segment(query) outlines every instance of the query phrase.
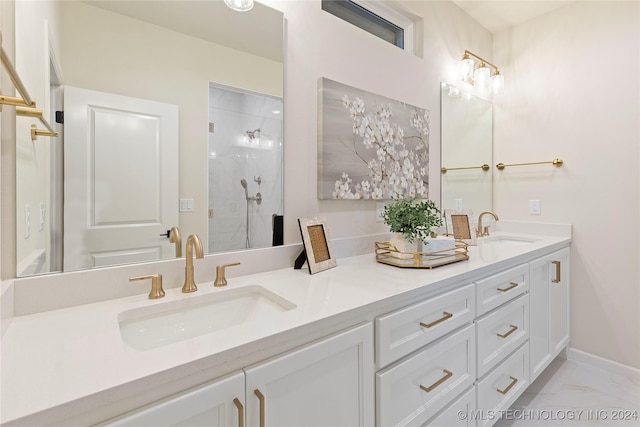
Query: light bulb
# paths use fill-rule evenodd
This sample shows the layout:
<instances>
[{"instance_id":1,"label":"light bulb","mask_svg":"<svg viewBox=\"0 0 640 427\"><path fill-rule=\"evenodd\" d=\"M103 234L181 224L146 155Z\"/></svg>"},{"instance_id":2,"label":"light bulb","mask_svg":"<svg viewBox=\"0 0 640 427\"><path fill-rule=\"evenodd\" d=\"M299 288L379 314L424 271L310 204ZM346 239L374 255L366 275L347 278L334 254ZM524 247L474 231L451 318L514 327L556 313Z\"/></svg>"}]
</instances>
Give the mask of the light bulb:
<instances>
[{"instance_id":1,"label":"light bulb","mask_svg":"<svg viewBox=\"0 0 640 427\"><path fill-rule=\"evenodd\" d=\"M224 0L224 3L229 7L234 10L239 11L248 11L252 9L254 5L254 1L252 0Z\"/></svg>"},{"instance_id":2,"label":"light bulb","mask_svg":"<svg viewBox=\"0 0 640 427\"><path fill-rule=\"evenodd\" d=\"M490 69L485 65L487 64L482 63L479 68L474 71L474 85L476 89L483 90L487 88L489 83L490 75Z\"/></svg>"},{"instance_id":3,"label":"light bulb","mask_svg":"<svg viewBox=\"0 0 640 427\"><path fill-rule=\"evenodd\" d=\"M464 55L466 56L459 62L459 71L460 75L463 80L466 80L471 77L474 67L474 60L468 57L468 55Z\"/></svg>"},{"instance_id":4,"label":"light bulb","mask_svg":"<svg viewBox=\"0 0 640 427\"><path fill-rule=\"evenodd\" d=\"M494 94L501 94L504 89L504 76L499 73L499 71L495 71L497 72L491 77L491 82L492 90Z\"/></svg>"}]
</instances>

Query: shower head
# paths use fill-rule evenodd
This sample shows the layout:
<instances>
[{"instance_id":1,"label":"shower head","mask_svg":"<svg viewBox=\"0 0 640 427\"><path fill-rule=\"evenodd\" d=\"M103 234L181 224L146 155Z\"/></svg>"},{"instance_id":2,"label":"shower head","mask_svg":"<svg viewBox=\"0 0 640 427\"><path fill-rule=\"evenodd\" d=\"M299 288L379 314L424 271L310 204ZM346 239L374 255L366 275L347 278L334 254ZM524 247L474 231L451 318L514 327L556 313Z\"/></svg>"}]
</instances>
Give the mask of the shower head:
<instances>
[{"instance_id":1,"label":"shower head","mask_svg":"<svg viewBox=\"0 0 640 427\"><path fill-rule=\"evenodd\" d=\"M243 178L240 182L245 191L245 196L247 200L249 196L248 197L247 181Z\"/></svg>"}]
</instances>

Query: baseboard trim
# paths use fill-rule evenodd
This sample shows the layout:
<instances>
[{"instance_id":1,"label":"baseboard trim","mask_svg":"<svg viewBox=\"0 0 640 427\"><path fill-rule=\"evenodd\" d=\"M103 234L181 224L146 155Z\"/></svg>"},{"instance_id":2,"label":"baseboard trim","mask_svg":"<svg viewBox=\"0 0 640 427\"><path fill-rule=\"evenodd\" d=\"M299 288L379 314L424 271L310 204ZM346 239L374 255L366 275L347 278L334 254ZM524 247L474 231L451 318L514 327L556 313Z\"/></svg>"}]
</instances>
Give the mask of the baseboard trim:
<instances>
[{"instance_id":1,"label":"baseboard trim","mask_svg":"<svg viewBox=\"0 0 640 427\"><path fill-rule=\"evenodd\" d=\"M640 370L630 366L626 365L598 356L574 348L570 347L567 350L567 358L576 361L581 362L595 366L613 373L620 374L625 376L632 377L637 381L640 381Z\"/></svg>"}]
</instances>

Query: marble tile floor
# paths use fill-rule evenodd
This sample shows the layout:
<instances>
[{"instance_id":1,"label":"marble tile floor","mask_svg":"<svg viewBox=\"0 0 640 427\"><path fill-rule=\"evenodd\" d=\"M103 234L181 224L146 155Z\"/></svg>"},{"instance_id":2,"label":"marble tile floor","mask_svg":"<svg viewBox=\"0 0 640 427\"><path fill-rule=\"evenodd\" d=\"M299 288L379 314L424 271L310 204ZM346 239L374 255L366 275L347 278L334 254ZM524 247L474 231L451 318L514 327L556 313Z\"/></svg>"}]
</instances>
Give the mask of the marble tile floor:
<instances>
[{"instance_id":1,"label":"marble tile floor","mask_svg":"<svg viewBox=\"0 0 640 427\"><path fill-rule=\"evenodd\" d=\"M612 373L601 368L583 362L557 358L550 365L528 388L495 425L497 427L569 426L581 427L596 426L624 426L633 427L640 426L640 382L637 376L633 378L617 373Z\"/></svg>"}]
</instances>

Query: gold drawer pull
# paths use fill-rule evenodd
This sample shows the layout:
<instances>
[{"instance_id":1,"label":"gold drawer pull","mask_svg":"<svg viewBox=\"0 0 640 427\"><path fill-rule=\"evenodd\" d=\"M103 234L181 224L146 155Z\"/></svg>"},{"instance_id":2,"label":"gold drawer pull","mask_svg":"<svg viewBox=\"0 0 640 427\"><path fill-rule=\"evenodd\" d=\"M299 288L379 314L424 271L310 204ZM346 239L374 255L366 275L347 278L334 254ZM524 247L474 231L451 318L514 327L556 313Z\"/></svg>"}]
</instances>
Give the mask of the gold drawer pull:
<instances>
[{"instance_id":1,"label":"gold drawer pull","mask_svg":"<svg viewBox=\"0 0 640 427\"><path fill-rule=\"evenodd\" d=\"M244 427L244 409L242 404L239 400L238 398L234 398L233 401L238 410L238 426L240 427Z\"/></svg>"},{"instance_id":2,"label":"gold drawer pull","mask_svg":"<svg viewBox=\"0 0 640 427\"><path fill-rule=\"evenodd\" d=\"M519 284L515 282L510 282L510 286L506 288L497 288L498 291L502 292L506 292L518 286Z\"/></svg>"},{"instance_id":3,"label":"gold drawer pull","mask_svg":"<svg viewBox=\"0 0 640 427\"><path fill-rule=\"evenodd\" d=\"M443 316L439 319L427 324L427 323L420 322L421 327L430 328L454 316L452 315L454 314L447 312L443 312Z\"/></svg>"},{"instance_id":4,"label":"gold drawer pull","mask_svg":"<svg viewBox=\"0 0 640 427\"><path fill-rule=\"evenodd\" d=\"M261 427L265 427L265 398L263 394L257 389L256 390L255 388L254 393L258 398L260 403L260 417L259 426Z\"/></svg>"},{"instance_id":5,"label":"gold drawer pull","mask_svg":"<svg viewBox=\"0 0 640 427\"><path fill-rule=\"evenodd\" d=\"M506 338L518 329L518 326L510 324L510 329L507 333L503 334L498 333L497 336L501 338Z\"/></svg>"},{"instance_id":6,"label":"gold drawer pull","mask_svg":"<svg viewBox=\"0 0 640 427\"><path fill-rule=\"evenodd\" d=\"M556 277L553 281L552 279L552 283L560 283L561 279L561 265L560 261L552 261L552 265L553 263L555 265L555 269Z\"/></svg>"},{"instance_id":7,"label":"gold drawer pull","mask_svg":"<svg viewBox=\"0 0 640 427\"><path fill-rule=\"evenodd\" d=\"M452 372L445 369L442 370L445 374L444 376L430 386L426 387L420 384L420 388L427 393L431 391L443 383L450 378L453 374Z\"/></svg>"},{"instance_id":8,"label":"gold drawer pull","mask_svg":"<svg viewBox=\"0 0 640 427\"><path fill-rule=\"evenodd\" d=\"M510 376L511 382L504 390L497 389L498 392L504 395L506 395L510 390L518 381L518 379L514 377Z\"/></svg>"}]
</instances>

